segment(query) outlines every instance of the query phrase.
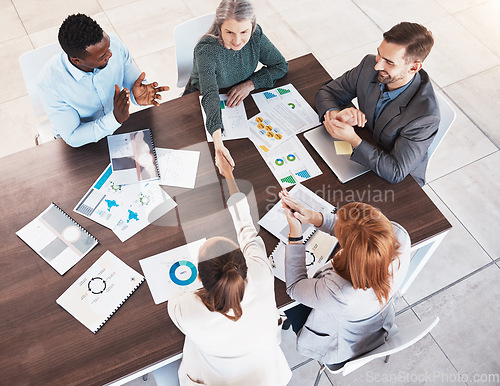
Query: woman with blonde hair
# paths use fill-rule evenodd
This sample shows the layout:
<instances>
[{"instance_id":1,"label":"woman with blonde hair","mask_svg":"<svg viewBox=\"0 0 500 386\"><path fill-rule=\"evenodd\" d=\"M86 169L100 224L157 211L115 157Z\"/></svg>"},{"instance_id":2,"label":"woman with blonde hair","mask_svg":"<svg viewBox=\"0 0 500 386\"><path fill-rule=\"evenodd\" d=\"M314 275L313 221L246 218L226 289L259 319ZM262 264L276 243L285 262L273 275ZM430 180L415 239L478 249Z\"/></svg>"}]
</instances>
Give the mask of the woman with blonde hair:
<instances>
[{"instance_id":1,"label":"woman with blonde hair","mask_svg":"<svg viewBox=\"0 0 500 386\"><path fill-rule=\"evenodd\" d=\"M285 272L287 293L301 304L287 313L290 322L297 335L297 348L299 352L327 364L342 366L345 362L377 347L383 343L394 323L395 314L393 300L405 277L410 261L410 238L405 229L395 222L390 222L379 210L368 204L355 202L344 205L334 214L316 212L305 208L296 202L284 191L280 195L290 228L289 243L286 248ZM302 226L306 223L310 223L337 238L340 249L327 264L316 272L313 278L308 278L305 263L305 248L302 242Z\"/></svg>"},{"instance_id":2,"label":"woman with blonde hair","mask_svg":"<svg viewBox=\"0 0 500 386\"><path fill-rule=\"evenodd\" d=\"M186 336L183 351L183 357L179 370L180 385L286 385L291 377L291 371L279 345L281 329L274 293L274 276L268 259L263 241L254 227L248 203L245 195L239 192L232 173L232 165L222 156L221 169L228 184L230 195L227 204L235 226L239 245L229 239L222 237L214 237L207 240L199 250L198 263L199 276L204 286L195 293L185 293L170 299L168 303L168 312L172 321Z\"/></svg>"},{"instance_id":3,"label":"woman with blonde hair","mask_svg":"<svg viewBox=\"0 0 500 386\"><path fill-rule=\"evenodd\" d=\"M280 52L269 40L263 32L261 27L257 24L253 6L249 0L222 0L217 8L213 25L205 35L199 41L194 50L193 69L185 93L200 90L202 97L201 103L206 115L206 126L208 131L213 137L215 149L222 151L222 155L234 166L234 162L227 148L222 143L222 133L224 129L222 121L219 94L219 89L229 88L227 106L232 107L240 104L249 94L254 89L273 87L275 81L283 77L288 72L288 64ZM259 62L264 66L256 71Z\"/></svg>"}]
</instances>

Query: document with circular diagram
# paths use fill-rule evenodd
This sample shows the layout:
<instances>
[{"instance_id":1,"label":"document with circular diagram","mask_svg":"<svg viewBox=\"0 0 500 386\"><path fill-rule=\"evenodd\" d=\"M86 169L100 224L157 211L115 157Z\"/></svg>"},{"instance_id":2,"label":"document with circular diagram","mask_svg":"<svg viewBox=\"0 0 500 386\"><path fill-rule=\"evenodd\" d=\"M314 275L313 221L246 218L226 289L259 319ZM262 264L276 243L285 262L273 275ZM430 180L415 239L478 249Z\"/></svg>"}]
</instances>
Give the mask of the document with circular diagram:
<instances>
[{"instance_id":1,"label":"document with circular diagram","mask_svg":"<svg viewBox=\"0 0 500 386\"><path fill-rule=\"evenodd\" d=\"M144 277L112 253L107 250L92 266L69 287L56 301L62 307L80 322L95 334L104 324L132 294L141 284L144 280Z\"/></svg>"},{"instance_id":2,"label":"document with circular diagram","mask_svg":"<svg viewBox=\"0 0 500 386\"><path fill-rule=\"evenodd\" d=\"M257 147L260 153L278 182L283 187L289 187L294 185L298 182L301 182L322 174L320 169L298 138L294 135L283 143L269 151L265 152Z\"/></svg>"},{"instance_id":3,"label":"document with circular diagram","mask_svg":"<svg viewBox=\"0 0 500 386\"><path fill-rule=\"evenodd\" d=\"M281 86L258 93L252 93L251 95L260 111L265 112L273 111L275 115L279 115L283 119L287 121L287 127L297 133L301 132L320 125L318 115L292 84Z\"/></svg>"},{"instance_id":4,"label":"document with circular diagram","mask_svg":"<svg viewBox=\"0 0 500 386\"><path fill-rule=\"evenodd\" d=\"M162 253L140 260L139 261L152 295L155 304L159 304L168 300L176 291L194 291L202 287L202 283L198 277L198 252L201 246L205 243L206 239L204 238Z\"/></svg>"}]
</instances>

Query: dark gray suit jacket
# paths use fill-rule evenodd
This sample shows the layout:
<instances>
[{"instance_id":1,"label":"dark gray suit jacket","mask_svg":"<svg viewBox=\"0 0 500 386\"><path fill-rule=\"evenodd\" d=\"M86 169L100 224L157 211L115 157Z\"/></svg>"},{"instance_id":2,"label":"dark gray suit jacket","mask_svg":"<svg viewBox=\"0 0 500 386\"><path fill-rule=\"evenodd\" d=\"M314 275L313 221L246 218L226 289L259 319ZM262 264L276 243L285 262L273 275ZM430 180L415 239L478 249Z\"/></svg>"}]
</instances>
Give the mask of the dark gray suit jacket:
<instances>
[{"instance_id":1,"label":"dark gray suit jacket","mask_svg":"<svg viewBox=\"0 0 500 386\"><path fill-rule=\"evenodd\" d=\"M379 83L377 79L378 72L374 68L376 63L374 55L367 55L358 66L338 78L327 83L318 91L315 101L316 107L321 120L329 109L334 108L341 109L348 106L354 98L358 98L359 109L366 115L367 122L365 128L373 133L373 140L378 146L363 141L353 153L351 159L369 168L386 180L392 183L397 183L403 180L410 173L421 186L425 183L425 173L428 159L427 150L434 138L438 129L440 119L440 115L434 91L428 75L424 70L420 70L409 87L395 99L386 106L373 127L372 123L375 109L380 93Z\"/></svg>"}]
</instances>

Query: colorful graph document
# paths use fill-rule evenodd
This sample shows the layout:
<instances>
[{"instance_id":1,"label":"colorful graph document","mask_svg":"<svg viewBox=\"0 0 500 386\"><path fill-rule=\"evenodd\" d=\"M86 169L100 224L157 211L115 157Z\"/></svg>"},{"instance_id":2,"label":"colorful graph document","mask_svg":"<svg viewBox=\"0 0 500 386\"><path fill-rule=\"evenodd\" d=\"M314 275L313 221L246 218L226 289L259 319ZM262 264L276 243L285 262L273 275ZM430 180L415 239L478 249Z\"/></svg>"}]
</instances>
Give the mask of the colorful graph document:
<instances>
[{"instance_id":1,"label":"colorful graph document","mask_svg":"<svg viewBox=\"0 0 500 386\"><path fill-rule=\"evenodd\" d=\"M65 273L86 255L98 244L98 240L88 232L65 212L55 204L51 203L47 209L16 233L21 239L61 275Z\"/></svg>"},{"instance_id":2,"label":"colorful graph document","mask_svg":"<svg viewBox=\"0 0 500 386\"><path fill-rule=\"evenodd\" d=\"M132 294L141 284L145 278L109 251L106 251L92 266L69 287L56 301L62 307L90 330L95 334L104 324Z\"/></svg>"},{"instance_id":3,"label":"colorful graph document","mask_svg":"<svg viewBox=\"0 0 500 386\"><path fill-rule=\"evenodd\" d=\"M122 185L136 183L142 181L149 181L159 179L159 172L152 134L150 128L129 133L111 135L107 137L112 169L115 175L115 182Z\"/></svg>"},{"instance_id":4,"label":"colorful graph document","mask_svg":"<svg viewBox=\"0 0 500 386\"><path fill-rule=\"evenodd\" d=\"M288 187L300 182L304 181L319 175L323 174L317 165L300 141L296 136L293 136L281 144L266 153L257 146L261 155L266 162L274 176L282 187Z\"/></svg>"},{"instance_id":5,"label":"colorful graph document","mask_svg":"<svg viewBox=\"0 0 500 386\"><path fill-rule=\"evenodd\" d=\"M271 210L258 221L258 224L266 229L283 242L288 244L289 226L280 200L275 204ZM293 187L289 192L290 196L296 201L308 209L316 211L335 213L335 207L308 189L304 186L299 184ZM305 241L317 230L312 224L302 224L302 232Z\"/></svg>"},{"instance_id":6,"label":"colorful graph document","mask_svg":"<svg viewBox=\"0 0 500 386\"><path fill-rule=\"evenodd\" d=\"M157 181L143 182L130 185L120 185L115 182L115 174L109 165L74 209L75 212L87 217L112 230L123 243L128 239L172 209L177 205L169 195L165 193Z\"/></svg>"},{"instance_id":7,"label":"colorful graph document","mask_svg":"<svg viewBox=\"0 0 500 386\"><path fill-rule=\"evenodd\" d=\"M225 140L248 138L248 129L247 116L243 101L238 106L230 107L227 106L227 100L228 98L226 94L219 94L222 119L224 129L222 133L222 139ZM206 115L202 105L201 109L206 129ZM207 141L209 142L213 142L212 136L206 131ZM201 105L202 96L199 96L200 104Z\"/></svg>"},{"instance_id":8,"label":"colorful graph document","mask_svg":"<svg viewBox=\"0 0 500 386\"><path fill-rule=\"evenodd\" d=\"M264 91L259 93L251 94L257 106L261 112L268 112L272 110L274 115L279 116L284 120L286 120L288 129L292 130L296 133L302 132L309 129L321 125L317 114L314 110L300 94L291 83L287 85Z\"/></svg>"},{"instance_id":9,"label":"colorful graph document","mask_svg":"<svg viewBox=\"0 0 500 386\"><path fill-rule=\"evenodd\" d=\"M271 113L267 112L262 112L249 119L249 138L261 151L266 152L283 143L294 134L288 129L285 123Z\"/></svg>"},{"instance_id":10,"label":"colorful graph document","mask_svg":"<svg viewBox=\"0 0 500 386\"><path fill-rule=\"evenodd\" d=\"M177 150L171 149L157 148L156 150L160 171L160 184L163 185L174 186L186 188L194 188L200 155L200 151Z\"/></svg>"},{"instance_id":11,"label":"colorful graph document","mask_svg":"<svg viewBox=\"0 0 500 386\"><path fill-rule=\"evenodd\" d=\"M194 291L202 287L202 284L198 277L197 263L198 259L198 252L201 246L205 243L206 239L204 238L179 247L138 261L140 265L148 283L155 304L159 304L168 300L176 291Z\"/></svg>"}]
</instances>

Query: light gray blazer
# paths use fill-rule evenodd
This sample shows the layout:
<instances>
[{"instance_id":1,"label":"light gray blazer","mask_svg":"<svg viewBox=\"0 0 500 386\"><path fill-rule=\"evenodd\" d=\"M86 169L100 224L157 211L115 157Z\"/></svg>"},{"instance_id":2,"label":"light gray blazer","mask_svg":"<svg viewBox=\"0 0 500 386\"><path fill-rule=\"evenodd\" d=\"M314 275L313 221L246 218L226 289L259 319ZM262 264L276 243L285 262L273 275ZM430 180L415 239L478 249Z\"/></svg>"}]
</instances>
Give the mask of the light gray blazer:
<instances>
[{"instance_id":1,"label":"light gray blazer","mask_svg":"<svg viewBox=\"0 0 500 386\"><path fill-rule=\"evenodd\" d=\"M358 66L321 87L316 96L315 103L321 121L323 121L326 111L332 108L341 109L348 106L354 98L358 98L359 109L366 115L367 122L365 128L372 132L373 141L380 146L373 145L365 141L353 152L351 159L369 168L389 182L394 183L401 181L410 173L421 186L425 183L425 173L428 159L427 150L435 136L439 125L440 117L439 110L433 88L428 75L424 70L420 70L409 87L395 99L386 106L373 127L372 125L375 109L380 93L379 83L377 79L378 72L374 68L376 63L374 55L367 55Z\"/></svg>"},{"instance_id":2,"label":"light gray blazer","mask_svg":"<svg viewBox=\"0 0 500 386\"><path fill-rule=\"evenodd\" d=\"M285 255L285 275L287 292L292 299L312 308L307 320L297 336L297 350L302 354L328 364L337 364L356 357L377 347L383 343L394 322L395 315L392 300L403 281L407 272L410 260L410 238L405 229L392 221L393 228L399 245L399 258L392 263L393 278L389 302L384 306L380 305L373 290L354 289L351 283L336 273L330 262L316 272L313 278L308 279L305 262L305 249L303 245L287 245ZM332 235L337 216L328 213L323 213L324 221L320 229Z\"/></svg>"}]
</instances>

